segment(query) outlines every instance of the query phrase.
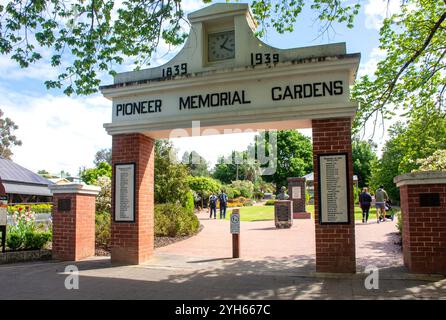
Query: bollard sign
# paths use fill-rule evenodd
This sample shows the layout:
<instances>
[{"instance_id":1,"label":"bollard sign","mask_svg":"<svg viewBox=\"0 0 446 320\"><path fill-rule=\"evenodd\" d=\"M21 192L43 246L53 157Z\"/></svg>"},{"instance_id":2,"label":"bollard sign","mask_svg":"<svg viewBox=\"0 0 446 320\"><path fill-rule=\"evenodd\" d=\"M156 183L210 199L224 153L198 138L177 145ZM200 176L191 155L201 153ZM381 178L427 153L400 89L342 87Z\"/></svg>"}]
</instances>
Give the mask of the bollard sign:
<instances>
[{"instance_id":1,"label":"bollard sign","mask_svg":"<svg viewBox=\"0 0 446 320\"><path fill-rule=\"evenodd\" d=\"M240 215L238 212L234 212L231 214L230 221L230 233L233 234L240 234Z\"/></svg>"}]
</instances>

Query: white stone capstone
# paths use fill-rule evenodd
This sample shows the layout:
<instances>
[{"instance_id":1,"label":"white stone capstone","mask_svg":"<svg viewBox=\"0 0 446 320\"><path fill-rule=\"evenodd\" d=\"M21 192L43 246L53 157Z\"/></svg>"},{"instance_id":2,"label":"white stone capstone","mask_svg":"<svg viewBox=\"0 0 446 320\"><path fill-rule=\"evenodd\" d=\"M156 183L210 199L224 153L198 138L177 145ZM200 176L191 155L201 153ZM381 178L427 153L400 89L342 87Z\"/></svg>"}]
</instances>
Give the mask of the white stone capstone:
<instances>
[{"instance_id":1,"label":"white stone capstone","mask_svg":"<svg viewBox=\"0 0 446 320\"><path fill-rule=\"evenodd\" d=\"M70 183L71 184L57 185L50 185L49 187L53 194L81 194L94 195L98 195L101 189L99 186L87 185L86 184Z\"/></svg>"},{"instance_id":2,"label":"white stone capstone","mask_svg":"<svg viewBox=\"0 0 446 320\"><path fill-rule=\"evenodd\" d=\"M311 128L311 119L354 117L358 104L350 99L350 87L354 82L360 59L360 53L348 54L345 43L339 43L299 48L283 49L271 47L255 36L256 24L247 4L236 4L218 3L188 15L191 27L188 39L179 53L163 66L116 74L113 84L102 86L101 91L104 96L112 101L112 121L103 125L109 134L142 133L154 139L175 137L175 129L195 135L191 130L192 121L199 121L202 129L212 128L222 134L225 129L240 130L276 130L304 128ZM234 58L215 60L210 58L211 36L234 31ZM228 47L228 42L224 40L216 50ZM207 135L201 132L197 135Z\"/></svg>"},{"instance_id":3,"label":"white stone capstone","mask_svg":"<svg viewBox=\"0 0 446 320\"><path fill-rule=\"evenodd\" d=\"M427 171L423 172L416 172L400 175L394 178L394 183L399 187L406 185L414 185L437 184L446 184L446 172L438 171Z\"/></svg>"}]
</instances>

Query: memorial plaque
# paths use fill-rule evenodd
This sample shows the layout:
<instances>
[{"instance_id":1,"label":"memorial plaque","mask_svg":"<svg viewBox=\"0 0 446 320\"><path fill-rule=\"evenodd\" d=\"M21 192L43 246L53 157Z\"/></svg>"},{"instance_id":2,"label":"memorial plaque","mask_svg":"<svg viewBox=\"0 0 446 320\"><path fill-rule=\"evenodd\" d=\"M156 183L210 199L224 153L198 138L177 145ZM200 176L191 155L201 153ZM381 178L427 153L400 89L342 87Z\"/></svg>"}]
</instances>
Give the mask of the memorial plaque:
<instances>
[{"instance_id":1,"label":"memorial plaque","mask_svg":"<svg viewBox=\"0 0 446 320\"><path fill-rule=\"evenodd\" d=\"M66 212L71 211L71 199L67 198L68 199L60 199L58 200L58 204L57 206L58 212Z\"/></svg>"},{"instance_id":2,"label":"memorial plaque","mask_svg":"<svg viewBox=\"0 0 446 320\"><path fill-rule=\"evenodd\" d=\"M440 205L440 194L438 193L420 193L419 196L419 203L420 207L439 207Z\"/></svg>"},{"instance_id":3,"label":"memorial plaque","mask_svg":"<svg viewBox=\"0 0 446 320\"><path fill-rule=\"evenodd\" d=\"M336 224L349 223L349 213L350 209L349 200L349 184L347 158L346 152L341 154L320 155L318 156L319 162L319 187L319 224Z\"/></svg>"},{"instance_id":4,"label":"memorial plaque","mask_svg":"<svg viewBox=\"0 0 446 320\"><path fill-rule=\"evenodd\" d=\"M301 187L299 186L295 186L293 187L292 188L292 198L295 199L301 199Z\"/></svg>"},{"instance_id":5,"label":"memorial plaque","mask_svg":"<svg viewBox=\"0 0 446 320\"><path fill-rule=\"evenodd\" d=\"M135 222L135 166L134 162L129 164L119 164L115 165L115 207L114 220L117 222Z\"/></svg>"},{"instance_id":6,"label":"memorial plaque","mask_svg":"<svg viewBox=\"0 0 446 320\"><path fill-rule=\"evenodd\" d=\"M290 200L279 200L275 202L275 224L277 228L290 228L292 225L293 217L292 219L293 207L293 202Z\"/></svg>"}]
</instances>

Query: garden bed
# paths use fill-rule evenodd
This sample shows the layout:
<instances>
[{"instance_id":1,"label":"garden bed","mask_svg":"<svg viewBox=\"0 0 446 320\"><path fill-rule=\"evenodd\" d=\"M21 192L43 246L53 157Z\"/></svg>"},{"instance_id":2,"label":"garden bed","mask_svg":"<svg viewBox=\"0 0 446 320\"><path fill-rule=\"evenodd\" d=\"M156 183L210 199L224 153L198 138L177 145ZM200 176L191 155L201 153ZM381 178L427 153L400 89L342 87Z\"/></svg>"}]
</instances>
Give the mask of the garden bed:
<instances>
[{"instance_id":1,"label":"garden bed","mask_svg":"<svg viewBox=\"0 0 446 320\"><path fill-rule=\"evenodd\" d=\"M16 263L34 261L52 260L52 251L47 249L42 249L40 250L33 250L11 251L7 251L4 253L0 253L0 264Z\"/></svg>"}]
</instances>

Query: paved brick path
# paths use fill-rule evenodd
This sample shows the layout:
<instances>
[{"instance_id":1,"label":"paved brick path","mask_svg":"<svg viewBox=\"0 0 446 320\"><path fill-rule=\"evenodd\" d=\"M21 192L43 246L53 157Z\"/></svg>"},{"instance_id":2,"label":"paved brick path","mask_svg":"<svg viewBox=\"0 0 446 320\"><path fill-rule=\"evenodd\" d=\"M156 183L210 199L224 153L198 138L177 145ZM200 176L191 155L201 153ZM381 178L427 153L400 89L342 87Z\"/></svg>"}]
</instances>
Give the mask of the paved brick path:
<instances>
[{"instance_id":1,"label":"paved brick path","mask_svg":"<svg viewBox=\"0 0 446 320\"><path fill-rule=\"evenodd\" d=\"M291 229L275 229L273 221L247 222L241 222L241 257L249 259L298 258L304 258L309 262L314 263L315 255L315 245L314 220L295 220ZM399 241L395 222L390 221L378 224L374 221L367 224L356 223L356 246L357 262L359 271L369 265L374 265L378 267L401 267L403 263L401 249L395 242ZM200 222L204 225L204 229L196 236L181 242L157 249L156 253L208 258L228 258L232 256L231 235L229 231L229 221L209 219L206 213L199 214Z\"/></svg>"},{"instance_id":2,"label":"paved brick path","mask_svg":"<svg viewBox=\"0 0 446 320\"><path fill-rule=\"evenodd\" d=\"M242 259L228 259L231 255L229 225L227 221L212 221L201 219L205 227L200 234L185 241L156 250L151 260L143 265L133 266L112 265L108 257L95 257L75 264L79 269L79 290L67 290L64 285L68 275L64 272L66 266L74 263L51 261L0 266L0 299L174 299L182 300L193 299L419 299L446 299L446 279L440 276L412 275L404 271L398 247L393 244L394 223L390 222L378 225L374 223L368 225L356 224L358 274L314 274L314 225L312 220L295 221L293 228L286 230L276 230L271 222L242 223ZM368 275L363 268L370 263L379 267L379 290L366 290L364 280Z\"/></svg>"}]
</instances>

